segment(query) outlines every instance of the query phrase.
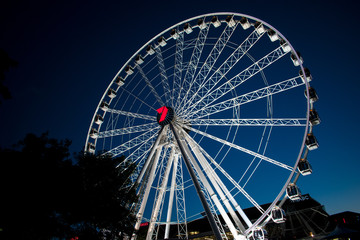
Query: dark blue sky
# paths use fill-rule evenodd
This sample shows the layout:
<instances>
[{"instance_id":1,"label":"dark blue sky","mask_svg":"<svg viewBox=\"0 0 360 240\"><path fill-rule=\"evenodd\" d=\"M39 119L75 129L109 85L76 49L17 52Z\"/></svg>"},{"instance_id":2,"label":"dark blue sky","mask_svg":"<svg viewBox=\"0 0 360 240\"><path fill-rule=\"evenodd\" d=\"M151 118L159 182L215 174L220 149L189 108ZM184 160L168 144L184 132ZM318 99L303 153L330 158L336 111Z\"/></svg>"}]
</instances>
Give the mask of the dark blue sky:
<instances>
[{"instance_id":1,"label":"dark blue sky","mask_svg":"<svg viewBox=\"0 0 360 240\"><path fill-rule=\"evenodd\" d=\"M301 179L299 183L303 193L308 193L324 205L330 214L348 210L360 212L360 159L358 158L360 126L351 122L360 118L360 97L358 91L360 84L358 71L360 50L358 25L360 21L355 1L317 1L267 1L129 1L129 3L104 1L12 1L0 7L0 45L11 57L19 62L19 66L7 73L5 82L14 97L0 105L0 146L7 147L21 139L29 132L39 134L49 130L51 137L62 139L67 138L73 141L71 150L75 152L82 150L93 113L105 89L119 69L143 44L163 30L185 19L206 13L225 11L243 13L262 19L277 28L301 53L314 78L312 84L316 89L321 99L315 104L322 120L321 125L316 127L315 132L321 147L309 155L314 171L312 175Z\"/></svg>"}]
</instances>

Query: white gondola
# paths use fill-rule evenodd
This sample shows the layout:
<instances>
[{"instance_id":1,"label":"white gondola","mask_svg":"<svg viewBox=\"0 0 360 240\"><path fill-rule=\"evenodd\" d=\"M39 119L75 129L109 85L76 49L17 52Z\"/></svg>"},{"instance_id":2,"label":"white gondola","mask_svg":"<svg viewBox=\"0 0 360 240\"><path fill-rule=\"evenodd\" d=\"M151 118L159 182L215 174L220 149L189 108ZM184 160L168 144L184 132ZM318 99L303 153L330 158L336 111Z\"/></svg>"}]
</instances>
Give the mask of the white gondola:
<instances>
[{"instance_id":1,"label":"white gondola","mask_svg":"<svg viewBox=\"0 0 360 240\"><path fill-rule=\"evenodd\" d=\"M308 149L310 150L314 150L318 148L319 146L318 142L314 135L311 133L309 133L306 138L305 143Z\"/></svg>"},{"instance_id":2,"label":"white gondola","mask_svg":"<svg viewBox=\"0 0 360 240\"><path fill-rule=\"evenodd\" d=\"M309 69L308 68L304 68L305 74L305 78L303 72L300 68L299 72L299 76L302 78L303 82L308 81L309 83L312 79L312 76Z\"/></svg>"},{"instance_id":3,"label":"white gondola","mask_svg":"<svg viewBox=\"0 0 360 240\"><path fill-rule=\"evenodd\" d=\"M275 206L271 211L271 216L272 220L276 223L284 223L286 219L285 216L285 212L284 210L277 206Z\"/></svg>"},{"instance_id":4,"label":"white gondola","mask_svg":"<svg viewBox=\"0 0 360 240\"><path fill-rule=\"evenodd\" d=\"M90 137L94 139L96 139L99 135L98 131L96 130L98 129L92 128L90 133Z\"/></svg>"},{"instance_id":5,"label":"white gondola","mask_svg":"<svg viewBox=\"0 0 360 240\"><path fill-rule=\"evenodd\" d=\"M184 31L188 34L190 34L193 30L190 24L189 23L185 23L184 26Z\"/></svg>"},{"instance_id":6,"label":"white gondola","mask_svg":"<svg viewBox=\"0 0 360 240\"><path fill-rule=\"evenodd\" d=\"M264 26L261 22L256 22L254 25L255 28L258 34L261 34L265 32L266 30Z\"/></svg>"},{"instance_id":7,"label":"white gondola","mask_svg":"<svg viewBox=\"0 0 360 240\"><path fill-rule=\"evenodd\" d=\"M176 40L177 38L178 40L179 35L178 31L176 29L172 29L170 34L172 38Z\"/></svg>"},{"instance_id":8,"label":"white gondola","mask_svg":"<svg viewBox=\"0 0 360 240\"><path fill-rule=\"evenodd\" d=\"M217 16L213 16L211 20L211 22L215 28L219 27L221 24L221 23Z\"/></svg>"},{"instance_id":9,"label":"white gondola","mask_svg":"<svg viewBox=\"0 0 360 240\"><path fill-rule=\"evenodd\" d=\"M97 114L95 117L95 118L94 122L99 125L103 123L104 119L103 118L100 114Z\"/></svg>"},{"instance_id":10,"label":"white gondola","mask_svg":"<svg viewBox=\"0 0 360 240\"><path fill-rule=\"evenodd\" d=\"M149 55L153 55L155 52L154 48L150 45L148 45L146 49L146 51Z\"/></svg>"},{"instance_id":11,"label":"white gondola","mask_svg":"<svg viewBox=\"0 0 360 240\"><path fill-rule=\"evenodd\" d=\"M266 230L262 228L258 227L252 231L247 238L250 240L267 240L268 238L268 234Z\"/></svg>"},{"instance_id":12,"label":"white gondola","mask_svg":"<svg viewBox=\"0 0 360 240\"><path fill-rule=\"evenodd\" d=\"M276 32L272 29L268 29L267 33L271 41L274 42L278 40L279 40L279 36L278 36L277 32Z\"/></svg>"},{"instance_id":13,"label":"white gondola","mask_svg":"<svg viewBox=\"0 0 360 240\"><path fill-rule=\"evenodd\" d=\"M319 99L315 89L311 87L309 87L309 94L310 98L309 99L311 103L313 103L317 101ZM307 92L305 89L304 95L305 93L305 97L307 97Z\"/></svg>"},{"instance_id":14,"label":"white gondola","mask_svg":"<svg viewBox=\"0 0 360 240\"><path fill-rule=\"evenodd\" d=\"M135 57L135 62L140 65L140 64L144 63L144 61L143 57L139 54Z\"/></svg>"},{"instance_id":15,"label":"white gondola","mask_svg":"<svg viewBox=\"0 0 360 240\"><path fill-rule=\"evenodd\" d=\"M206 24L204 20L205 19L199 19L198 21L198 25L201 30L206 28L207 25Z\"/></svg>"},{"instance_id":16,"label":"white gondola","mask_svg":"<svg viewBox=\"0 0 360 240\"><path fill-rule=\"evenodd\" d=\"M108 91L107 95L109 96L107 97L114 98L116 97L116 91L114 89L110 88Z\"/></svg>"},{"instance_id":17,"label":"white gondola","mask_svg":"<svg viewBox=\"0 0 360 240\"><path fill-rule=\"evenodd\" d=\"M309 121L312 126L314 126L320 124L321 121L319 116L316 110L314 109L310 109L309 114Z\"/></svg>"},{"instance_id":18,"label":"white gondola","mask_svg":"<svg viewBox=\"0 0 360 240\"><path fill-rule=\"evenodd\" d=\"M301 194L300 190L295 184L291 183L287 186L286 193L289 199L293 201L298 200L302 199L301 198Z\"/></svg>"},{"instance_id":19,"label":"white gondola","mask_svg":"<svg viewBox=\"0 0 360 240\"><path fill-rule=\"evenodd\" d=\"M102 111L107 111L109 107L109 104L107 102L103 101L102 102L100 105L100 109L104 110Z\"/></svg>"},{"instance_id":20,"label":"white gondola","mask_svg":"<svg viewBox=\"0 0 360 240\"><path fill-rule=\"evenodd\" d=\"M291 51L291 47L290 46L285 40L281 39L280 42L281 47L284 52L286 53Z\"/></svg>"},{"instance_id":21,"label":"white gondola","mask_svg":"<svg viewBox=\"0 0 360 240\"><path fill-rule=\"evenodd\" d=\"M236 24L235 19L234 21L233 15L229 15L229 17L228 15L225 21L227 22L227 23L229 27L234 27Z\"/></svg>"},{"instance_id":22,"label":"white gondola","mask_svg":"<svg viewBox=\"0 0 360 240\"><path fill-rule=\"evenodd\" d=\"M299 163L298 164L298 169L300 173L304 176L309 175L312 173L312 168L309 162L307 161L309 160L304 159L300 159Z\"/></svg>"},{"instance_id":23,"label":"white gondola","mask_svg":"<svg viewBox=\"0 0 360 240\"><path fill-rule=\"evenodd\" d=\"M133 74L134 72L133 68L129 65L128 64L125 68L125 72L129 75Z\"/></svg>"},{"instance_id":24,"label":"white gondola","mask_svg":"<svg viewBox=\"0 0 360 240\"><path fill-rule=\"evenodd\" d=\"M303 59L301 55L297 50L295 55L295 53L291 53L291 59L294 65L294 66L298 66L303 63ZM299 59L297 57L298 55Z\"/></svg>"},{"instance_id":25,"label":"white gondola","mask_svg":"<svg viewBox=\"0 0 360 240\"><path fill-rule=\"evenodd\" d=\"M240 20L240 23L244 30L248 29L249 27L250 29L251 24L250 23L246 17L242 17Z\"/></svg>"},{"instance_id":26,"label":"white gondola","mask_svg":"<svg viewBox=\"0 0 360 240\"><path fill-rule=\"evenodd\" d=\"M116 84L121 87L122 86L125 84L125 80L120 76L118 76L115 81Z\"/></svg>"},{"instance_id":27,"label":"white gondola","mask_svg":"<svg viewBox=\"0 0 360 240\"><path fill-rule=\"evenodd\" d=\"M100 109L104 110L102 111L107 111L109 107L109 104L107 102L103 101L102 102L100 105Z\"/></svg>"},{"instance_id":28,"label":"white gondola","mask_svg":"<svg viewBox=\"0 0 360 240\"><path fill-rule=\"evenodd\" d=\"M87 146L87 152L94 154L95 152L95 145L92 143L88 143Z\"/></svg>"},{"instance_id":29,"label":"white gondola","mask_svg":"<svg viewBox=\"0 0 360 240\"><path fill-rule=\"evenodd\" d=\"M162 35L158 40L158 44L163 47L167 44L167 43L164 37Z\"/></svg>"}]
</instances>

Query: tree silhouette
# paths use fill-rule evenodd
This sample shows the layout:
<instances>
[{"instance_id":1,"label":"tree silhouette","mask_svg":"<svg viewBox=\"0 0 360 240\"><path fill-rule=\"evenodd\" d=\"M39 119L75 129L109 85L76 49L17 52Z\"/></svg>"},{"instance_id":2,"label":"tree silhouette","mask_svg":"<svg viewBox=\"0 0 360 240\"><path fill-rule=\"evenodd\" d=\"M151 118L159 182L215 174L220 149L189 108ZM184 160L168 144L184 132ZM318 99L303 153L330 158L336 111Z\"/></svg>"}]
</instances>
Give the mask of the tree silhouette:
<instances>
[{"instance_id":1,"label":"tree silhouette","mask_svg":"<svg viewBox=\"0 0 360 240\"><path fill-rule=\"evenodd\" d=\"M91 155L79 153L75 160L70 158L69 149L71 141L51 139L46 132L40 136L29 134L13 149L0 149L0 186L1 190L0 219L0 239L49 239L53 237L65 238L69 239L76 236L80 239L99 239L106 234L106 239L116 239L119 232L131 234L134 219L127 207L135 200L135 189L126 187L131 185L127 177L133 170L133 165L124 164L117 168L118 163L123 161L124 157L114 159L109 156L101 155Z\"/></svg>"},{"instance_id":2,"label":"tree silhouette","mask_svg":"<svg viewBox=\"0 0 360 240\"><path fill-rule=\"evenodd\" d=\"M79 169L79 175L82 181L77 196L77 204L76 209L73 209L73 222L81 223L79 235L80 237L83 233L92 232L97 229L104 230L97 233L100 235L106 235L108 239L114 239L118 236L119 232L125 233L129 235L132 233L135 217L129 213L128 207L136 200L135 189L131 187L131 183L128 176L134 171L134 165L124 164L117 168L115 167L124 161L124 157L112 159L109 155L101 155L81 154L77 157L78 161L77 166Z\"/></svg>"}]
</instances>

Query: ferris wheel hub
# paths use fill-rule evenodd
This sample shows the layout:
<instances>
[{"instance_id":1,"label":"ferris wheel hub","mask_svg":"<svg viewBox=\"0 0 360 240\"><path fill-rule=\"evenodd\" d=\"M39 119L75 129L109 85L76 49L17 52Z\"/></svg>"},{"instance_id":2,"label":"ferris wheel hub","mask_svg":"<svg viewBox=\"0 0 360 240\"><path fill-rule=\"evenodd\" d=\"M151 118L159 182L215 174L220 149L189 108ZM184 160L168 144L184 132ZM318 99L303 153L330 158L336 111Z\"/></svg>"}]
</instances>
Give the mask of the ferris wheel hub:
<instances>
[{"instance_id":1,"label":"ferris wheel hub","mask_svg":"<svg viewBox=\"0 0 360 240\"><path fill-rule=\"evenodd\" d=\"M170 107L166 106L160 107L162 108L157 109L157 123L158 121L159 125L164 126L171 123L174 119L175 118L175 114L174 110Z\"/></svg>"}]
</instances>

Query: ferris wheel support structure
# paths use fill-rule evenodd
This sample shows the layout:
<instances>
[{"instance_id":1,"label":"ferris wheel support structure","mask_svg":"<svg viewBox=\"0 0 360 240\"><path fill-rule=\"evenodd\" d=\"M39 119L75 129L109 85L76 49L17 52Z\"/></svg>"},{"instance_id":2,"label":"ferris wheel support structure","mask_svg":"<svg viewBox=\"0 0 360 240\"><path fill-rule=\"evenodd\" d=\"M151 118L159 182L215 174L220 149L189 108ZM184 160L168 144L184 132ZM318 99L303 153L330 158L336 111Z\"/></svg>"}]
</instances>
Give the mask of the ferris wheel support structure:
<instances>
[{"instance_id":1,"label":"ferris wheel support structure","mask_svg":"<svg viewBox=\"0 0 360 240\"><path fill-rule=\"evenodd\" d=\"M130 179L137 190L138 202L131 207L136 217L134 240L143 223L147 225L146 240L177 237L181 239L189 238L189 223L201 215L197 204L186 204L194 193L198 196L217 240L228 238L225 231L229 230L235 239L265 239L265 224L272 220L278 223L284 221L284 217L272 212L279 212L286 199L295 200L301 196L296 184L300 176L310 174L312 170L307 159L309 151L318 148L318 143L313 134L313 126L319 124L320 120L313 104L318 98L316 92L308 83L313 79L308 69L303 67L303 58L279 31L264 21L248 15L229 12L203 14L183 21L164 30L144 44L120 69L105 91L92 118L85 145L85 151L91 153L101 152L116 157L124 154L126 162L131 162L136 168ZM253 220L242 208L254 206L260 216ZM265 208L261 204L264 196L269 196L270 206ZM183 165L188 170L183 172Z\"/></svg>"}]
</instances>

